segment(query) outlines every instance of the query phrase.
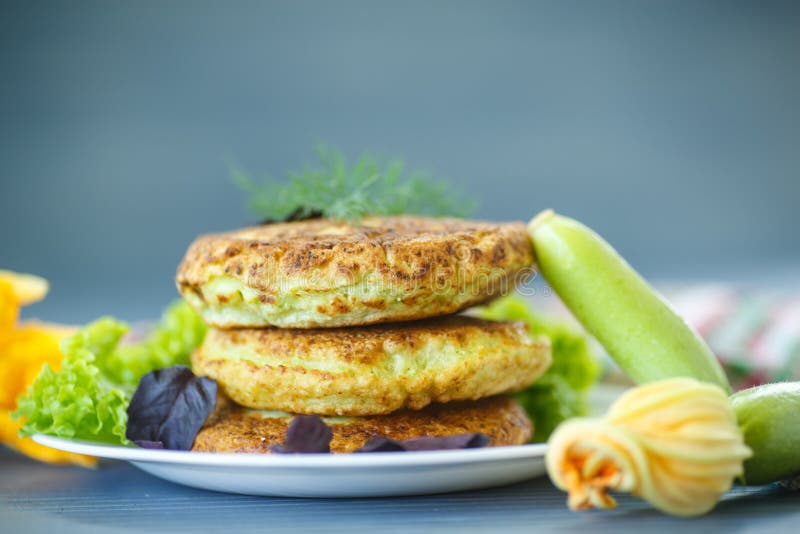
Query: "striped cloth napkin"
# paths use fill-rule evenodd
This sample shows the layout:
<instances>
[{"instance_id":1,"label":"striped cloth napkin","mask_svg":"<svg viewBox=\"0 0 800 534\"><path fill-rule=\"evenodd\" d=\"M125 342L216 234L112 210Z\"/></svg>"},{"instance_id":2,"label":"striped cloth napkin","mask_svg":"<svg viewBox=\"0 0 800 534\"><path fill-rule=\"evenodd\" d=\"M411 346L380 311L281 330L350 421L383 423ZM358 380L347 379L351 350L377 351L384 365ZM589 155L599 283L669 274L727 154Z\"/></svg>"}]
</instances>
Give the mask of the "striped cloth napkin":
<instances>
[{"instance_id":1,"label":"striped cloth napkin","mask_svg":"<svg viewBox=\"0 0 800 534\"><path fill-rule=\"evenodd\" d=\"M677 310L706 340L725 366L734 388L739 389L768 382L795 380L800 379L800 294L780 294L755 290L746 290L719 284L702 285L670 288L664 288L664 294Z\"/></svg>"}]
</instances>

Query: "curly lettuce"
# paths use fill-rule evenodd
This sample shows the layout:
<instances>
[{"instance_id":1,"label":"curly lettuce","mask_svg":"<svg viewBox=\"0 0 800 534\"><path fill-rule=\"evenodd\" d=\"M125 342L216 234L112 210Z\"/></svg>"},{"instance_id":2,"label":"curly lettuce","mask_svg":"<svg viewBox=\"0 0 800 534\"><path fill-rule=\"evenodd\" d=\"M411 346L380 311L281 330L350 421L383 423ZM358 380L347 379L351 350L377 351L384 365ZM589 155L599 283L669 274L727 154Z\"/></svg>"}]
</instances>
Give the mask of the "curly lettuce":
<instances>
[{"instance_id":1,"label":"curly lettuce","mask_svg":"<svg viewBox=\"0 0 800 534\"><path fill-rule=\"evenodd\" d=\"M165 310L159 323L142 342L119 345L106 362L106 372L117 381L136 386L142 376L155 369L181 365L189 366L189 356L194 349L201 344L206 332L206 325L188 304L182 301L177 301Z\"/></svg>"},{"instance_id":2,"label":"curly lettuce","mask_svg":"<svg viewBox=\"0 0 800 534\"><path fill-rule=\"evenodd\" d=\"M534 442L545 442L557 425L567 419L588 414L586 393L599 377L601 367L584 334L568 324L551 320L535 312L529 302L515 294L498 300L477 311L481 317L494 320L521 320L527 322L531 335L547 335L551 343L553 362L548 371L533 384L515 395L534 423Z\"/></svg>"},{"instance_id":3,"label":"curly lettuce","mask_svg":"<svg viewBox=\"0 0 800 534\"><path fill-rule=\"evenodd\" d=\"M206 327L199 317L183 302L176 302L165 311L160 322L143 341L129 344L119 344L128 329L127 325L112 318L102 318L82 328L79 332L63 341L61 349L64 356L59 370L55 371L47 364L27 392L17 399L18 410L13 414L15 418L25 417L20 433L23 437L39 433L62 437L126 444L127 408L140 377L154 369L188 363L191 352L202 342Z\"/></svg>"}]
</instances>

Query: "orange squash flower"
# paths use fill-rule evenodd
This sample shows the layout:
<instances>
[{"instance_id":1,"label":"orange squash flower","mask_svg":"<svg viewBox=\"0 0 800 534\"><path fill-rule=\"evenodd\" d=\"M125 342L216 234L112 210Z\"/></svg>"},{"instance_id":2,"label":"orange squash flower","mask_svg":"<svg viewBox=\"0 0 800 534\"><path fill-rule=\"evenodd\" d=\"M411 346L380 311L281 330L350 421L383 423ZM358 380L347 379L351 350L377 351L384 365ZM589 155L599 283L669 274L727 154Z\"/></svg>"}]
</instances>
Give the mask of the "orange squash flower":
<instances>
[{"instance_id":1,"label":"orange squash flower","mask_svg":"<svg viewBox=\"0 0 800 534\"><path fill-rule=\"evenodd\" d=\"M7 271L0 271L0 443L38 460L53 463L69 463L92 467L96 465L96 458L59 451L37 444L29 438L19 438L18 433L23 421L14 421L9 414L16 409L16 399L27 390L41 371L45 363L57 371L63 357L58 345L61 340L76 330L66 326L29 321L18 323L19 307L44 299L48 289L47 280L31 275L23 275Z\"/></svg>"},{"instance_id":2,"label":"orange squash flower","mask_svg":"<svg viewBox=\"0 0 800 534\"><path fill-rule=\"evenodd\" d=\"M696 516L708 512L731 486L734 479L742 473L744 460L752 454L745 444L730 402L725 392L716 385L705 384L689 378L673 378L633 388L620 397L602 419L579 418L568 421L559 426L549 440L546 462L549 475L556 486L568 492L568 505L574 510L593 508L614 508L615 502L608 491L628 492L643 498L665 513L680 516Z\"/></svg>"}]
</instances>

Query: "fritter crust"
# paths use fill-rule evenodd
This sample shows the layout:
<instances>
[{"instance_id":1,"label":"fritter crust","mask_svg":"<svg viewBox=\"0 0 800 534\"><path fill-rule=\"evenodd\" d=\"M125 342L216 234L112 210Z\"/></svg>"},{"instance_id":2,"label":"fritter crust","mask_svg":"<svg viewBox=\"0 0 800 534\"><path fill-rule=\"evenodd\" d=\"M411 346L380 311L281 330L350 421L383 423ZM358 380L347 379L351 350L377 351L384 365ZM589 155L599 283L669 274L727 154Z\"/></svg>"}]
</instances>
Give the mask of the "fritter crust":
<instances>
[{"instance_id":1,"label":"fritter crust","mask_svg":"<svg viewBox=\"0 0 800 534\"><path fill-rule=\"evenodd\" d=\"M500 396L480 400L431 405L420 411L402 411L391 414L351 418L330 418L324 419L334 432L330 450L335 453L351 452L361 447L372 437L385 436L397 440L426 436L448 436L466 433L485 433L491 440L489 446L506 446L526 443L532 435L532 424L520 405L511 398ZM286 431L291 419L287 414L263 413L236 406L231 403L222 403L219 409L212 415L196 437L192 450L204 452L249 453L270 453L269 446L283 443Z\"/></svg>"},{"instance_id":2,"label":"fritter crust","mask_svg":"<svg viewBox=\"0 0 800 534\"><path fill-rule=\"evenodd\" d=\"M210 329L201 348L194 353L192 360L194 372L216 378L221 389L237 403L252 408L327 415L369 415L390 413L403 408L420 409L431 403L480 398L520 390L540 376L552 362L547 338L531 339L524 323L490 321L464 316L447 317L406 323L335 329L292 330L288 329Z\"/></svg>"},{"instance_id":3,"label":"fritter crust","mask_svg":"<svg viewBox=\"0 0 800 534\"><path fill-rule=\"evenodd\" d=\"M220 327L250 327L275 326L289 328L348 326L410 320L449 314L486 301L509 290L524 277L532 273L533 259L532 245L523 222L499 223L413 216L365 217L360 226L324 219L265 225L225 233L200 236L189 248L177 271L176 282L179 291L208 323Z\"/></svg>"}]
</instances>

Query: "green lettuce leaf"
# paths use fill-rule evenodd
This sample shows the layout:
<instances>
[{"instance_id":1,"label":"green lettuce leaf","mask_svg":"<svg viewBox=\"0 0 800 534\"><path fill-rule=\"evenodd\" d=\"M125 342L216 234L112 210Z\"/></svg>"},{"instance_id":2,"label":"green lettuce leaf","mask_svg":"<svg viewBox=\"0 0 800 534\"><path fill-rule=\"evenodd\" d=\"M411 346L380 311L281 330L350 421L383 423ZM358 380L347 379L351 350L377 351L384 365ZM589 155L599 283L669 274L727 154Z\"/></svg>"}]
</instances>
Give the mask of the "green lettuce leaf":
<instances>
[{"instance_id":1,"label":"green lettuce leaf","mask_svg":"<svg viewBox=\"0 0 800 534\"><path fill-rule=\"evenodd\" d=\"M126 444L127 406L141 376L154 369L188 363L190 353L202 341L206 328L198 316L182 301L169 306L160 322L142 342L119 345L129 327L113 318L102 318L88 325L72 336L64 340L61 347L64 356L59 372L46 365L26 393L17 399L18 410L12 415L26 418L20 432L21 437L38 433L71 438Z\"/></svg>"},{"instance_id":2,"label":"green lettuce leaf","mask_svg":"<svg viewBox=\"0 0 800 534\"><path fill-rule=\"evenodd\" d=\"M189 365L189 358L192 352L203 340L206 330L206 325L198 315L183 301L177 301L166 309L159 323L142 342L120 345L108 358L105 371L116 381L136 386L143 375L153 370L178 365Z\"/></svg>"},{"instance_id":3,"label":"green lettuce leaf","mask_svg":"<svg viewBox=\"0 0 800 534\"><path fill-rule=\"evenodd\" d=\"M21 437L39 433L64 437L88 439L110 442L125 442L126 409L132 390L125 384L113 381L104 371L106 362L127 330L127 326L110 318L103 318L89 325L62 343L63 358L60 370L56 372L46 364L26 394L17 399L18 410L13 415L27 417L20 431Z\"/></svg>"},{"instance_id":4,"label":"green lettuce leaf","mask_svg":"<svg viewBox=\"0 0 800 534\"><path fill-rule=\"evenodd\" d=\"M535 312L528 301L518 295L510 295L478 310L480 316L494 320L521 320L527 322L531 335L547 335L551 343L553 362L548 371L533 384L514 396L528 413L534 424L534 442L545 442L557 425L567 419L588 414L588 407L586 397L587 390L599 379L601 367L584 334L569 324L549 319Z\"/></svg>"}]
</instances>

